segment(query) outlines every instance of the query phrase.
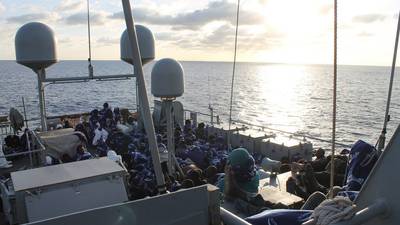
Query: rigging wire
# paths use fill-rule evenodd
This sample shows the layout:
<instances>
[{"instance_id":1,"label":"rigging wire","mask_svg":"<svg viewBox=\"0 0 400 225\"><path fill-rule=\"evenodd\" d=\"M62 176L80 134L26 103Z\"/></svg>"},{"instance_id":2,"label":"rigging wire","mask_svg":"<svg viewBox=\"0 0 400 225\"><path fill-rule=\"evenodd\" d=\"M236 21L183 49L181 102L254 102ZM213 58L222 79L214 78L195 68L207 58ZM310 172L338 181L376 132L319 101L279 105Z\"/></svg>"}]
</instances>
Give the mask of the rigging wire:
<instances>
[{"instance_id":1,"label":"rigging wire","mask_svg":"<svg viewBox=\"0 0 400 225\"><path fill-rule=\"evenodd\" d=\"M90 20L90 0L87 0L87 23L88 41L88 63L89 77L93 77L93 67L91 63L92 54L91 53L91 43Z\"/></svg>"},{"instance_id":2,"label":"rigging wire","mask_svg":"<svg viewBox=\"0 0 400 225\"><path fill-rule=\"evenodd\" d=\"M233 96L234 82L236 66L237 48L238 31L239 25L240 4L240 0L238 0L237 3L236 22L235 37L234 46L235 44L234 50L234 54L233 67L231 84L230 101L229 115L228 136L228 145L229 151L231 148L231 132L232 114Z\"/></svg>"},{"instance_id":3,"label":"rigging wire","mask_svg":"<svg viewBox=\"0 0 400 225\"><path fill-rule=\"evenodd\" d=\"M390 118L389 111L391 99L392 89L395 71L396 65L397 52L399 39L400 27L400 12L399 12L397 28L396 36L395 41L394 51L392 64L390 81L389 86L387 101L385 115L383 127L382 131L377 143L378 147L378 151L380 154L383 150L385 146L385 142L387 129L387 123L389 122Z\"/></svg>"},{"instance_id":4,"label":"rigging wire","mask_svg":"<svg viewBox=\"0 0 400 225\"><path fill-rule=\"evenodd\" d=\"M337 84L337 0L334 0L334 60L333 65L334 63L333 74L333 108L332 129L332 136L331 163L330 168L331 166L330 183L330 189L333 190L334 182L334 177L335 173L334 168L335 144L336 134L336 112ZM330 198L334 198L332 190Z\"/></svg>"}]
</instances>

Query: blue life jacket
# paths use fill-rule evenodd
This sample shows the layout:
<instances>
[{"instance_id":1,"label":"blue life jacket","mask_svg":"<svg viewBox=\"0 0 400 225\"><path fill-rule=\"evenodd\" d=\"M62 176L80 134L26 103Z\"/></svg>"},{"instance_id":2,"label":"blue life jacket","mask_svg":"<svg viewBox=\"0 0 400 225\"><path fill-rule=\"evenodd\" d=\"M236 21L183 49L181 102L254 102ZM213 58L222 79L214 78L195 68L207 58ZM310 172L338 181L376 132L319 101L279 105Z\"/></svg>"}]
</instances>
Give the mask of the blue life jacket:
<instances>
[{"instance_id":1,"label":"blue life jacket","mask_svg":"<svg viewBox=\"0 0 400 225\"><path fill-rule=\"evenodd\" d=\"M345 178L345 184L344 189L347 191L359 191L375 164L378 158L377 150L371 145L361 140L360 140L355 143L351 149L349 156L349 161L347 167Z\"/></svg>"}]
</instances>

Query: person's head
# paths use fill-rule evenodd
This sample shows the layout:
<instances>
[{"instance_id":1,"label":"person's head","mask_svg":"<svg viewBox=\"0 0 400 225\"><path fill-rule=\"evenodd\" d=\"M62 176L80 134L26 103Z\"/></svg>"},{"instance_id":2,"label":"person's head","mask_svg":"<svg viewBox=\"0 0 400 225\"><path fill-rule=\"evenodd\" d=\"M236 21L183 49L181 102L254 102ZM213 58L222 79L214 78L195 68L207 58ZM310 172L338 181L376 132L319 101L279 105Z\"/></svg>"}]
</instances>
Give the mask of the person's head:
<instances>
[{"instance_id":1,"label":"person's head","mask_svg":"<svg viewBox=\"0 0 400 225\"><path fill-rule=\"evenodd\" d=\"M118 107L115 107L114 110L114 114L120 114L120 111Z\"/></svg>"},{"instance_id":2,"label":"person's head","mask_svg":"<svg viewBox=\"0 0 400 225\"><path fill-rule=\"evenodd\" d=\"M94 117L98 116L99 112L97 109L93 109L95 110L91 111L91 116Z\"/></svg>"},{"instance_id":3,"label":"person's head","mask_svg":"<svg viewBox=\"0 0 400 225\"><path fill-rule=\"evenodd\" d=\"M254 159L248 152L245 148L239 148L235 149L229 154L227 164L230 168L230 170L234 176L237 181L241 182L245 182L249 181L254 177L256 172L255 169L255 163Z\"/></svg>"},{"instance_id":4,"label":"person's head","mask_svg":"<svg viewBox=\"0 0 400 225\"><path fill-rule=\"evenodd\" d=\"M129 116L127 120L128 125L129 124L133 124L134 122L134 118L130 116Z\"/></svg>"},{"instance_id":5,"label":"person's head","mask_svg":"<svg viewBox=\"0 0 400 225\"><path fill-rule=\"evenodd\" d=\"M218 173L218 169L214 166L210 166L204 171L204 175L206 178L210 178L209 179L214 177Z\"/></svg>"},{"instance_id":6,"label":"person's head","mask_svg":"<svg viewBox=\"0 0 400 225\"><path fill-rule=\"evenodd\" d=\"M215 144L216 138L214 135L210 135L209 138L209 143L211 144Z\"/></svg>"},{"instance_id":7,"label":"person's head","mask_svg":"<svg viewBox=\"0 0 400 225\"><path fill-rule=\"evenodd\" d=\"M202 173L200 169L192 169L188 171L187 174L187 178L190 179L195 182L201 180L202 176Z\"/></svg>"},{"instance_id":8,"label":"person's head","mask_svg":"<svg viewBox=\"0 0 400 225\"><path fill-rule=\"evenodd\" d=\"M106 101L103 105L104 110L105 109L108 109L109 107L109 105Z\"/></svg>"},{"instance_id":9,"label":"person's head","mask_svg":"<svg viewBox=\"0 0 400 225\"><path fill-rule=\"evenodd\" d=\"M198 128L200 129L204 129L205 128L205 124L202 122L198 124Z\"/></svg>"},{"instance_id":10,"label":"person's head","mask_svg":"<svg viewBox=\"0 0 400 225\"><path fill-rule=\"evenodd\" d=\"M83 146L84 145L78 145L77 150L77 154L84 154L85 150Z\"/></svg>"},{"instance_id":11,"label":"person's head","mask_svg":"<svg viewBox=\"0 0 400 225\"><path fill-rule=\"evenodd\" d=\"M315 153L317 159L321 159L325 157L325 151L321 148L320 148L316 151L316 155Z\"/></svg>"},{"instance_id":12,"label":"person's head","mask_svg":"<svg viewBox=\"0 0 400 225\"><path fill-rule=\"evenodd\" d=\"M186 179L182 181L181 187L184 188L189 188L194 187L194 183L193 181L189 179Z\"/></svg>"},{"instance_id":13,"label":"person's head","mask_svg":"<svg viewBox=\"0 0 400 225\"><path fill-rule=\"evenodd\" d=\"M191 120L187 119L186 121L185 119L185 126L191 126Z\"/></svg>"}]
</instances>

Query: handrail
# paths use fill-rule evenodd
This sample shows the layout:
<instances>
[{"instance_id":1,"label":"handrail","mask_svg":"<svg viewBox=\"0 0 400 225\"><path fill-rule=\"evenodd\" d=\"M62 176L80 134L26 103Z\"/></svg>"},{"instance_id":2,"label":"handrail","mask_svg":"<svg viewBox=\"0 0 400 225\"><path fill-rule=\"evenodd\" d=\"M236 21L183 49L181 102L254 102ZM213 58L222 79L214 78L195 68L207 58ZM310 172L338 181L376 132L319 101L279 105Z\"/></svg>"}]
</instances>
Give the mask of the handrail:
<instances>
[{"instance_id":1,"label":"handrail","mask_svg":"<svg viewBox=\"0 0 400 225\"><path fill-rule=\"evenodd\" d=\"M328 143L331 143L331 140L327 140L315 137L309 135L290 132L279 129L267 127L268 126L258 125L254 124L238 120L232 120L233 122L246 125L260 128L268 130L275 131L299 137L309 138L310 139ZM351 146L352 145L342 144L344 143L334 142L339 146L350 148Z\"/></svg>"}]
</instances>

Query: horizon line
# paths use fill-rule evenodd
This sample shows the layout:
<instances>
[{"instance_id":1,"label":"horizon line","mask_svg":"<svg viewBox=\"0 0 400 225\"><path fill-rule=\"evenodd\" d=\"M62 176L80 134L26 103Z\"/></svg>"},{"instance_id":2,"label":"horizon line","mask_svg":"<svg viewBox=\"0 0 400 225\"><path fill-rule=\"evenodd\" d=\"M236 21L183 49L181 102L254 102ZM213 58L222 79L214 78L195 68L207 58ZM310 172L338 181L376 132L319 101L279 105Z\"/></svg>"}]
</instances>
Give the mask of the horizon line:
<instances>
[{"instance_id":1,"label":"horizon line","mask_svg":"<svg viewBox=\"0 0 400 225\"><path fill-rule=\"evenodd\" d=\"M295 65L305 65L326 66L333 66L333 64L319 63L298 63L278 62L273 62L253 61L237 61L237 63L261 64L274 64ZM213 63L233 63L233 61L227 61L213 60L209 61L205 60L179 60L177 61L186 62L192 62ZM379 67L390 67L393 65L377 65L357 64L336 64L339 66L358 66ZM119 61L123 62L122 60L118 59L93 59L90 61ZM64 61L88 61L85 59L61 59L57 62ZM17 60L9 59L0 59L0 63L2 61L15 61ZM400 68L400 64L399 66L396 66L396 68ZM152 61L157 61L161 59L156 59L158 60L154 60Z\"/></svg>"}]
</instances>

